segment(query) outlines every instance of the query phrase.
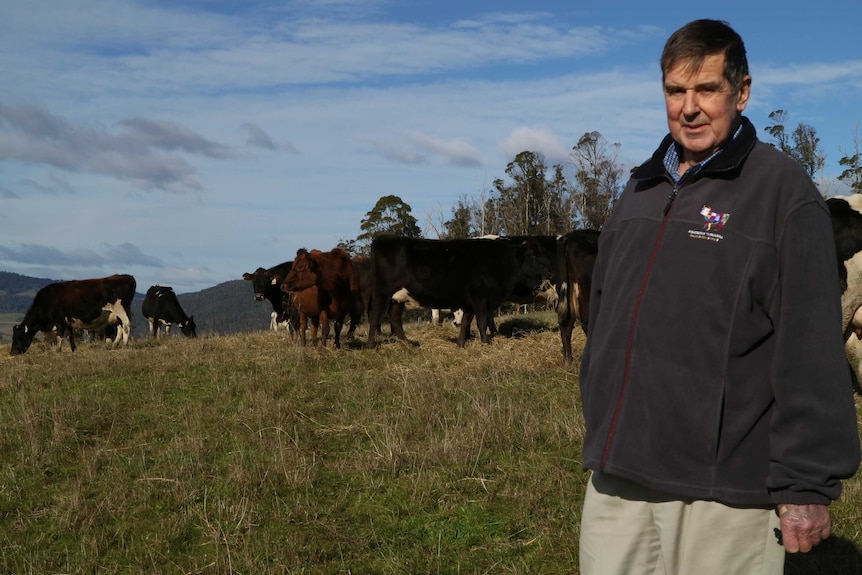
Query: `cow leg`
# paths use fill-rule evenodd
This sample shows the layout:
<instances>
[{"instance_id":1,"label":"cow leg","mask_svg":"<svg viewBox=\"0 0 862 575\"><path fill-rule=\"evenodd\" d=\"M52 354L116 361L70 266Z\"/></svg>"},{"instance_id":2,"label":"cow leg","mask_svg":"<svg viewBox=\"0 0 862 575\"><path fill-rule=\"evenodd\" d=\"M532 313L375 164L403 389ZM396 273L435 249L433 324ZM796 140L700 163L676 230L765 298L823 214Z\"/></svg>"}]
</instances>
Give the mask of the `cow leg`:
<instances>
[{"instance_id":1,"label":"cow leg","mask_svg":"<svg viewBox=\"0 0 862 575\"><path fill-rule=\"evenodd\" d=\"M567 322L559 323L559 327L561 338L564 361L566 365L570 365L573 360L573 356L571 342L574 324L574 321L569 321Z\"/></svg>"},{"instance_id":2,"label":"cow leg","mask_svg":"<svg viewBox=\"0 0 862 575\"><path fill-rule=\"evenodd\" d=\"M372 296L369 300L367 308L367 313L369 325L368 332L368 337L365 344L365 348L372 348L376 346L376 338L377 334L380 330L382 317L385 311L379 302L381 298Z\"/></svg>"},{"instance_id":3,"label":"cow leg","mask_svg":"<svg viewBox=\"0 0 862 575\"><path fill-rule=\"evenodd\" d=\"M321 334L322 346L325 347L330 330L330 320L329 315L327 311L322 311L319 317L320 322L321 326Z\"/></svg>"},{"instance_id":4,"label":"cow leg","mask_svg":"<svg viewBox=\"0 0 862 575\"><path fill-rule=\"evenodd\" d=\"M300 310L299 316L300 318L299 324L300 338L300 343L302 347L305 347L307 343L306 338L306 332L308 325L308 315Z\"/></svg>"},{"instance_id":5,"label":"cow leg","mask_svg":"<svg viewBox=\"0 0 862 575\"><path fill-rule=\"evenodd\" d=\"M464 348L469 337L470 327L472 323L475 313L471 310L464 310L458 337L457 342L458 347Z\"/></svg>"},{"instance_id":6,"label":"cow leg","mask_svg":"<svg viewBox=\"0 0 862 575\"><path fill-rule=\"evenodd\" d=\"M588 314L589 310L588 303L589 288L581 289L580 284L576 282L574 285L574 294L575 298L574 313L575 317L580 324L585 335L587 333L588 323Z\"/></svg>"},{"instance_id":7,"label":"cow leg","mask_svg":"<svg viewBox=\"0 0 862 575\"><path fill-rule=\"evenodd\" d=\"M491 335L489 331L489 324L488 319L494 311L484 310L483 313L477 313L475 317L478 331L482 343L491 343Z\"/></svg>"},{"instance_id":8,"label":"cow leg","mask_svg":"<svg viewBox=\"0 0 862 575\"><path fill-rule=\"evenodd\" d=\"M119 344L121 337L124 346L128 344L131 328L131 319L122 305L119 299L113 307L113 312L116 316L117 334L112 345L112 348L117 346Z\"/></svg>"},{"instance_id":9,"label":"cow leg","mask_svg":"<svg viewBox=\"0 0 862 575\"><path fill-rule=\"evenodd\" d=\"M388 313L388 317L392 334L397 336L400 340L407 340L403 327L403 313L407 303L391 301L390 308Z\"/></svg>"},{"instance_id":10,"label":"cow leg","mask_svg":"<svg viewBox=\"0 0 862 575\"><path fill-rule=\"evenodd\" d=\"M340 336L344 321L340 316L336 316L333 327L334 343L334 347L338 350L341 346L341 338Z\"/></svg>"},{"instance_id":11,"label":"cow leg","mask_svg":"<svg viewBox=\"0 0 862 575\"><path fill-rule=\"evenodd\" d=\"M64 327L64 332L68 333L71 351L76 351L76 346L74 338L73 328L69 324ZM61 340L61 346L62 344L62 338Z\"/></svg>"},{"instance_id":12,"label":"cow leg","mask_svg":"<svg viewBox=\"0 0 862 575\"><path fill-rule=\"evenodd\" d=\"M363 304L361 294L355 294L352 299L350 311L350 326L347 333L345 334L345 338L349 339L353 338L356 327L360 324L363 310Z\"/></svg>"}]
</instances>

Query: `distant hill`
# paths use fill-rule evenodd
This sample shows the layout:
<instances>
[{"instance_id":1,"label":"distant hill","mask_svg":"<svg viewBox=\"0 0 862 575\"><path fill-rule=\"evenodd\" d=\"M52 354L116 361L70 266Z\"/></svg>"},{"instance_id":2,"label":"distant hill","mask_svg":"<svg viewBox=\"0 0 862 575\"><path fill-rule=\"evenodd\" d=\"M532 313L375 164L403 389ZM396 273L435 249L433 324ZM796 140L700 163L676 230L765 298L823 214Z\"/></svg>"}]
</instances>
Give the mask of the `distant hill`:
<instances>
[{"instance_id":1,"label":"distant hill","mask_svg":"<svg viewBox=\"0 0 862 575\"><path fill-rule=\"evenodd\" d=\"M36 278L9 272L0 271L0 313L19 313L23 314L28 308L37 291L46 285L59 280L55 280L44 278Z\"/></svg>"},{"instance_id":2,"label":"distant hill","mask_svg":"<svg viewBox=\"0 0 862 575\"><path fill-rule=\"evenodd\" d=\"M258 302L253 300L251 283L243 280L232 280L197 292L177 295L184 312L194 317L198 335L215 334L229 334L269 329L271 306L268 301ZM35 295L41 287L59 280L30 277L8 272L0 272L0 314L14 314L23 318ZM143 337L147 335L148 325L141 312L144 294L138 291L132 304L132 337ZM11 337L11 328L9 334L1 334L3 342ZM146 291L150 286L138 285L138 290Z\"/></svg>"}]
</instances>

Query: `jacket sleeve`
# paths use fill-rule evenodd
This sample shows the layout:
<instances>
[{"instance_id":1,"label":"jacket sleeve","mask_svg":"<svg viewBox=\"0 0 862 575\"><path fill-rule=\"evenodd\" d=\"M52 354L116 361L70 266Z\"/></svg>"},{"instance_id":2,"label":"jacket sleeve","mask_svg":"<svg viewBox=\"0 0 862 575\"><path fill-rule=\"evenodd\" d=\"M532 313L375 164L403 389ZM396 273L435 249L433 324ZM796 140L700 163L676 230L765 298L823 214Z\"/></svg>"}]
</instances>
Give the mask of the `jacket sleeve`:
<instances>
[{"instance_id":1,"label":"jacket sleeve","mask_svg":"<svg viewBox=\"0 0 862 575\"><path fill-rule=\"evenodd\" d=\"M787 217L779 243L780 274L774 306L776 345L771 373L775 403L771 424L770 448L771 460L767 485L774 503L827 504L841 494L841 480L853 476L860 462L859 434L849 366L843 347L840 300L834 239L828 211L823 202L810 201L793 210Z\"/></svg>"}]
</instances>

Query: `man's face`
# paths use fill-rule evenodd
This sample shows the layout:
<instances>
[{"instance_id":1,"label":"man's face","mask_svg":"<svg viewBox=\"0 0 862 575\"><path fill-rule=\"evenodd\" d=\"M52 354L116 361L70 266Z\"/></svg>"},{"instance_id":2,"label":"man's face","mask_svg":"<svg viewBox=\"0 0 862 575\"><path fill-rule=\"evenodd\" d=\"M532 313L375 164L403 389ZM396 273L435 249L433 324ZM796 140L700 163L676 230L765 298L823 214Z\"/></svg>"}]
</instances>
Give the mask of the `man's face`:
<instances>
[{"instance_id":1,"label":"man's face","mask_svg":"<svg viewBox=\"0 0 862 575\"><path fill-rule=\"evenodd\" d=\"M669 130L674 140L683 147L682 162L691 165L709 157L731 136L739 116L746 106L750 93L750 76L746 76L741 86L731 86L724 77L724 54L706 56L700 69L688 69L683 62L665 72L664 89Z\"/></svg>"}]
</instances>

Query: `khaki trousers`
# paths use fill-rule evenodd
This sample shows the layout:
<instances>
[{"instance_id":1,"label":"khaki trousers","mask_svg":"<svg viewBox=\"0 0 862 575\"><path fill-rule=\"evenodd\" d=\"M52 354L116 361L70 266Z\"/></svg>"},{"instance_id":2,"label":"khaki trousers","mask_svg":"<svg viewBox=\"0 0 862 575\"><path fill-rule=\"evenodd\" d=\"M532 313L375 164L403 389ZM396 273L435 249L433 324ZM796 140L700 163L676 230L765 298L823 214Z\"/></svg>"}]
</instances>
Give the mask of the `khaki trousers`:
<instances>
[{"instance_id":1,"label":"khaki trousers","mask_svg":"<svg viewBox=\"0 0 862 575\"><path fill-rule=\"evenodd\" d=\"M624 479L595 471L588 484L581 521L580 540L580 575L783 575L785 550L778 542L775 530L780 525L775 509L730 507L717 502L693 500L682 501Z\"/></svg>"}]
</instances>

